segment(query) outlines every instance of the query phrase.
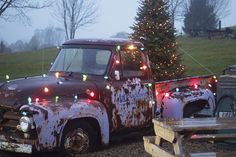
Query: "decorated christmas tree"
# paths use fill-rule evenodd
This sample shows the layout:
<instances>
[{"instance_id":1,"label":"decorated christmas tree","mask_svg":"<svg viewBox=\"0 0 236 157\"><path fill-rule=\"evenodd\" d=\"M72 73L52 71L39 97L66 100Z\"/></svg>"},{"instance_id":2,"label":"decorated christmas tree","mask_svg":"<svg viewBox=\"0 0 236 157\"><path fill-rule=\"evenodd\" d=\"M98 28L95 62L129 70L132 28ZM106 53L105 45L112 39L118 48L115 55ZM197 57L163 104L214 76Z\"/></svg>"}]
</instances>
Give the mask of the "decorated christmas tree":
<instances>
[{"instance_id":1,"label":"decorated christmas tree","mask_svg":"<svg viewBox=\"0 0 236 157\"><path fill-rule=\"evenodd\" d=\"M181 54L177 50L177 45L176 41L175 30L170 18L168 11L168 6L164 0L140 0L140 5L138 9L137 15L135 18L135 24L131 27L134 31L132 38L143 43L150 60L151 64L152 71L154 78L158 81L171 79L176 78L182 76L184 71L184 66L180 63L182 62L181 58Z\"/></svg>"}]
</instances>

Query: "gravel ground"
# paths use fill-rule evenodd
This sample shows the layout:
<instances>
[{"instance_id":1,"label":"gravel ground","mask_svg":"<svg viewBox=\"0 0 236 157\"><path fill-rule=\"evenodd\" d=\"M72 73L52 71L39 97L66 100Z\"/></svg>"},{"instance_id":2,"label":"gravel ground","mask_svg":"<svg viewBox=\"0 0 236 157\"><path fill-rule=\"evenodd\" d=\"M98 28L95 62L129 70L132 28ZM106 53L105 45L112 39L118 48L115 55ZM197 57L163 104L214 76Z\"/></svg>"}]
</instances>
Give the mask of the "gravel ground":
<instances>
[{"instance_id":1,"label":"gravel ground","mask_svg":"<svg viewBox=\"0 0 236 157\"><path fill-rule=\"evenodd\" d=\"M142 136L135 136L137 137L133 137L126 139L124 139L120 141L116 141L112 142L109 146L97 151L96 152L82 155L78 155L78 157L130 157L150 157L152 156L145 152L143 144ZM236 146L231 146L223 144L213 144L209 142L195 141L192 142L184 143L184 151L187 152L210 152L214 151L218 152L227 151L231 151L236 150ZM25 157L31 157L31 156L36 157L45 157L58 156L54 153L46 153L42 154L34 154L30 156ZM0 157L15 157L17 156L22 157L26 155L19 155L12 153L10 153L0 152ZM164 148L169 150L170 151L172 150L171 146L165 142L164 141L163 146Z\"/></svg>"}]
</instances>

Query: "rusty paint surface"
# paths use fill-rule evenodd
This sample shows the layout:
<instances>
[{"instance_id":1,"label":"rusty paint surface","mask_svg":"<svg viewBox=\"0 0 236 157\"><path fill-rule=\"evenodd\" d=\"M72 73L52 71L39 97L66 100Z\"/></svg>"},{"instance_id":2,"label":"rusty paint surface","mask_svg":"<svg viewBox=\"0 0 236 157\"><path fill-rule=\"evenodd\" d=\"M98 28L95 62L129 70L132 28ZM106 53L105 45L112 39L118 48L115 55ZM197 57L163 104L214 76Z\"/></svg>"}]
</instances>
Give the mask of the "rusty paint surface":
<instances>
[{"instance_id":1,"label":"rusty paint surface","mask_svg":"<svg viewBox=\"0 0 236 157\"><path fill-rule=\"evenodd\" d=\"M142 84L140 79L136 78L135 78L131 80L130 79L125 82L125 83L118 87L111 87L112 94L112 98L111 98L113 106L112 113L112 122L113 130L117 130L121 128L129 128L137 126L141 126L151 121L152 115L152 107L150 103L151 102L153 101L153 95L152 90L147 87L143 84Z\"/></svg>"},{"instance_id":2,"label":"rusty paint surface","mask_svg":"<svg viewBox=\"0 0 236 157\"><path fill-rule=\"evenodd\" d=\"M63 103L45 102L38 104L30 105L32 106L26 105L21 107L21 110L28 110L39 113L33 115L33 119L35 123L38 136L35 147L38 151L47 150L51 150L55 148L60 146L61 139L64 127L68 121L79 118L88 117L93 118L97 120L100 126L101 130L101 138L103 144L108 144L109 140L109 127L108 118L106 110L102 104L96 101L90 100L79 100L75 102L67 101L64 100Z\"/></svg>"},{"instance_id":3,"label":"rusty paint surface","mask_svg":"<svg viewBox=\"0 0 236 157\"><path fill-rule=\"evenodd\" d=\"M213 116L215 105L215 99L212 92L210 90L206 89L197 89L185 88L184 91L172 92L170 92L168 97L166 97L164 96L162 100L163 110L163 117L166 118L173 118L178 119L183 118L183 111L185 106L192 102L196 102L200 100L206 100L207 103L208 101L208 106L207 108L203 108L201 111L196 113L197 114L212 116Z\"/></svg>"}]
</instances>

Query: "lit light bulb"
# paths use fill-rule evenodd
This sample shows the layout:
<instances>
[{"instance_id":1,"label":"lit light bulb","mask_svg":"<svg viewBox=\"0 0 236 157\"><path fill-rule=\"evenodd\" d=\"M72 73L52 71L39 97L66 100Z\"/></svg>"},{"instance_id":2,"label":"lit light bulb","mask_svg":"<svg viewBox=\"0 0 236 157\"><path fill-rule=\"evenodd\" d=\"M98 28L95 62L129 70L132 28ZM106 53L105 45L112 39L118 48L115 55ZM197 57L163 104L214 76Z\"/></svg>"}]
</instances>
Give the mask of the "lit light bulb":
<instances>
[{"instance_id":1,"label":"lit light bulb","mask_svg":"<svg viewBox=\"0 0 236 157\"><path fill-rule=\"evenodd\" d=\"M45 94L46 93L50 92L49 91L49 90L46 86L44 89Z\"/></svg>"},{"instance_id":2,"label":"lit light bulb","mask_svg":"<svg viewBox=\"0 0 236 157\"><path fill-rule=\"evenodd\" d=\"M39 98L36 98L35 101L37 104L39 102Z\"/></svg>"},{"instance_id":3,"label":"lit light bulb","mask_svg":"<svg viewBox=\"0 0 236 157\"><path fill-rule=\"evenodd\" d=\"M130 50L134 50L135 49L134 45L129 45L128 48Z\"/></svg>"},{"instance_id":4,"label":"lit light bulb","mask_svg":"<svg viewBox=\"0 0 236 157\"><path fill-rule=\"evenodd\" d=\"M164 97L169 97L171 95L168 93L163 94L166 96Z\"/></svg>"},{"instance_id":5,"label":"lit light bulb","mask_svg":"<svg viewBox=\"0 0 236 157\"><path fill-rule=\"evenodd\" d=\"M176 92L179 92L180 91L179 88L176 88Z\"/></svg>"},{"instance_id":6,"label":"lit light bulb","mask_svg":"<svg viewBox=\"0 0 236 157\"><path fill-rule=\"evenodd\" d=\"M55 102L58 102L59 100L59 96L56 96L55 98Z\"/></svg>"},{"instance_id":7,"label":"lit light bulb","mask_svg":"<svg viewBox=\"0 0 236 157\"><path fill-rule=\"evenodd\" d=\"M110 85L106 85L106 89L110 90L111 89Z\"/></svg>"},{"instance_id":8,"label":"lit light bulb","mask_svg":"<svg viewBox=\"0 0 236 157\"><path fill-rule=\"evenodd\" d=\"M76 96L75 94L74 99L77 100L78 98L77 94Z\"/></svg>"},{"instance_id":9,"label":"lit light bulb","mask_svg":"<svg viewBox=\"0 0 236 157\"><path fill-rule=\"evenodd\" d=\"M197 89L198 87L198 85L196 84L194 84L194 89Z\"/></svg>"},{"instance_id":10,"label":"lit light bulb","mask_svg":"<svg viewBox=\"0 0 236 157\"><path fill-rule=\"evenodd\" d=\"M92 97L96 96L95 95L95 93L94 92L90 92L89 96L90 95Z\"/></svg>"},{"instance_id":11,"label":"lit light bulb","mask_svg":"<svg viewBox=\"0 0 236 157\"><path fill-rule=\"evenodd\" d=\"M32 98L30 97L28 97L28 103L30 106L32 102Z\"/></svg>"},{"instance_id":12,"label":"lit light bulb","mask_svg":"<svg viewBox=\"0 0 236 157\"><path fill-rule=\"evenodd\" d=\"M61 73L57 72L55 74L56 78L59 78L60 74Z\"/></svg>"},{"instance_id":13,"label":"lit light bulb","mask_svg":"<svg viewBox=\"0 0 236 157\"><path fill-rule=\"evenodd\" d=\"M81 79L85 82L87 80L88 76L86 75L82 75L83 79Z\"/></svg>"},{"instance_id":14,"label":"lit light bulb","mask_svg":"<svg viewBox=\"0 0 236 157\"><path fill-rule=\"evenodd\" d=\"M141 67L140 66L140 70L146 70L147 68L147 66L145 65Z\"/></svg>"},{"instance_id":15,"label":"lit light bulb","mask_svg":"<svg viewBox=\"0 0 236 157\"><path fill-rule=\"evenodd\" d=\"M120 64L120 61L118 60L115 61L116 64Z\"/></svg>"},{"instance_id":16,"label":"lit light bulb","mask_svg":"<svg viewBox=\"0 0 236 157\"><path fill-rule=\"evenodd\" d=\"M121 48L121 46L119 44L117 47L117 50L120 50Z\"/></svg>"},{"instance_id":17,"label":"lit light bulb","mask_svg":"<svg viewBox=\"0 0 236 157\"><path fill-rule=\"evenodd\" d=\"M21 114L24 116L27 116L27 112L23 111Z\"/></svg>"},{"instance_id":18,"label":"lit light bulb","mask_svg":"<svg viewBox=\"0 0 236 157\"><path fill-rule=\"evenodd\" d=\"M148 83L148 87L152 87L152 83Z\"/></svg>"}]
</instances>

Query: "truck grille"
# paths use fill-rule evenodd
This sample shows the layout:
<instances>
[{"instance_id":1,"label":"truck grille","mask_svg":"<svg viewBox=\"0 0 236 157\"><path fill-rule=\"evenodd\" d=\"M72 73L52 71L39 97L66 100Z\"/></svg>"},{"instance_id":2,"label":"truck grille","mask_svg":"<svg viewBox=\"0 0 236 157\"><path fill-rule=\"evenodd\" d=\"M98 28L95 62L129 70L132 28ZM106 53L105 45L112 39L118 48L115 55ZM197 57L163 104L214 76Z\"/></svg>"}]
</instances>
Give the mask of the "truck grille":
<instances>
[{"instance_id":1,"label":"truck grille","mask_svg":"<svg viewBox=\"0 0 236 157\"><path fill-rule=\"evenodd\" d=\"M29 140L33 140L37 138L36 128L27 133L29 136L25 139L24 133L23 132L18 130L17 127L18 124L19 126L19 121L21 117L20 113L19 112L0 108L0 136L3 132L6 136L4 137L11 137L13 136L22 139Z\"/></svg>"},{"instance_id":2,"label":"truck grille","mask_svg":"<svg viewBox=\"0 0 236 157\"><path fill-rule=\"evenodd\" d=\"M16 126L20 123L19 122L20 117L21 117L19 113L14 111L8 111L0 110L0 131L15 131L17 130Z\"/></svg>"}]
</instances>

